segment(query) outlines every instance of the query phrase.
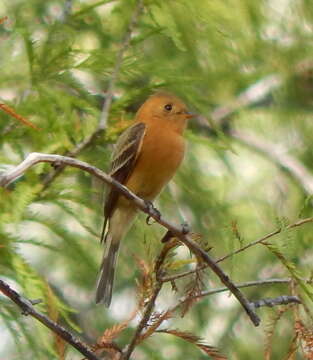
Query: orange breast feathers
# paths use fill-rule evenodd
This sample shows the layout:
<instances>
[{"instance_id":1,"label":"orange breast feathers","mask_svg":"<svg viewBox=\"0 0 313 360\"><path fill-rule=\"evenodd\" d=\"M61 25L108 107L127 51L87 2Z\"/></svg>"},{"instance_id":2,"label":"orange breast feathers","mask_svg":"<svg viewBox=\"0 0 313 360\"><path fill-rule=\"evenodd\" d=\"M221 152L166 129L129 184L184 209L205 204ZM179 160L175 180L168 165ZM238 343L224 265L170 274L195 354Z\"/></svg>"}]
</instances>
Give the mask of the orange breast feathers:
<instances>
[{"instance_id":1,"label":"orange breast feathers","mask_svg":"<svg viewBox=\"0 0 313 360\"><path fill-rule=\"evenodd\" d=\"M131 175L125 184L128 188L139 196L147 200L154 200L161 191L164 186L170 181L183 159L185 151L185 142L183 136L175 131L167 124L161 124L159 118L154 121L150 121L146 124L147 128L143 141L141 150L134 169Z\"/></svg>"}]
</instances>

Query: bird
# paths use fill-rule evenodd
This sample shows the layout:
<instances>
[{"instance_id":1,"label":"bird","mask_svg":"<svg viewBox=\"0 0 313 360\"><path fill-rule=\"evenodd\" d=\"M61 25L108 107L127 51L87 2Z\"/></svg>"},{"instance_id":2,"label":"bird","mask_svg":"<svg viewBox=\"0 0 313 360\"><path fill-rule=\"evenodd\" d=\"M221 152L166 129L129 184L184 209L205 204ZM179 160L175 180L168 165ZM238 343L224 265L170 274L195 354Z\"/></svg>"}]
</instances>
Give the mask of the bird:
<instances>
[{"instance_id":1,"label":"bird","mask_svg":"<svg viewBox=\"0 0 313 360\"><path fill-rule=\"evenodd\" d=\"M124 131L117 140L112 156L109 173L112 178L124 185L130 190L145 201L151 204L175 174L183 159L185 151L185 141L183 136L188 120L194 116L188 111L186 106L181 99L174 95L163 91L160 91L151 95L141 106L137 112L133 124ZM134 204L112 187L107 190L104 206L104 224L100 242L106 243L96 290L96 303L104 303L107 308L111 305L114 277L120 243L130 228L136 216L138 210Z\"/></svg>"}]
</instances>

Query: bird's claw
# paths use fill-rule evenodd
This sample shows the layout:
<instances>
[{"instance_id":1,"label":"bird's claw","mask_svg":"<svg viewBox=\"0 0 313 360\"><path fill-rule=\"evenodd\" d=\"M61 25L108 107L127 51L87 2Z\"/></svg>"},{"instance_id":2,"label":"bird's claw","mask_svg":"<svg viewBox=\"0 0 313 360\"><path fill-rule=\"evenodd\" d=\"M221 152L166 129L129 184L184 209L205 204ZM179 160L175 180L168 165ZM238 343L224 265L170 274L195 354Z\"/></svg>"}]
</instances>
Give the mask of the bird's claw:
<instances>
[{"instance_id":1,"label":"bird's claw","mask_svg":"<svg viewBox=\"0 0 313 360\"><path fill-rule=\"evenodd\" d=\"M161 214L159 210L154 207L152 202L147 200L146 199L145 204L150 214L152 213L153 214L159 219L161 218ZM151 225L150 220L152 216L150 215L148 215L146 219L146 221L147 225Z\"/></svg>"}]
</instances>

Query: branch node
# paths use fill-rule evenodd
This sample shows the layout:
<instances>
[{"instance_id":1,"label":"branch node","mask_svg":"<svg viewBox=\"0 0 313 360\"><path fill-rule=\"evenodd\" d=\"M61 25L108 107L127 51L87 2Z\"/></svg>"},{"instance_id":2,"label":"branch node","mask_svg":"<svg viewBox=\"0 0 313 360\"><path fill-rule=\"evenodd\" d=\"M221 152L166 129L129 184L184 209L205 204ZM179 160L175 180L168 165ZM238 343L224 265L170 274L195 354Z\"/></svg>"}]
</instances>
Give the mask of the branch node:
<instances>
[{"instance_id":1,"label":"branch node","mask_svg":"<svg viewBox=\"0 0 313 360\"><path fill-rule=\"evenodd\" d=\"M41 303L44 301L41 299L32 299L34 300L30 300L30 301L32 305L36 305Z\"/></svg>"},{"instance_id":2,"label":"branch node","mask_svg":"<svg viewBox=\"0 0 313 360\"><path fill-rule=\"evenodd\" d=\"M190 225L185 221L181 224L182 229L181 230L181 231L183 235L186 235L190 233L191 229Z\"/></svg>"},{"instance_id":3,"label":"branch node","mask_svg":"<svg viewBox=\"0 0 313 360\"><path fill-rule=\"evenodd\" d=\"M147 213L149 213L149 214L146 219L146 224L148 225L152 225L153 223L152 221L150 224L150 221L151 217L155 217L158 221L159 220L161 219L161 215L160 211L156 208L154 206L152 202L147 200L145 200L145 204Z\"/></svg>"}]
</instances>

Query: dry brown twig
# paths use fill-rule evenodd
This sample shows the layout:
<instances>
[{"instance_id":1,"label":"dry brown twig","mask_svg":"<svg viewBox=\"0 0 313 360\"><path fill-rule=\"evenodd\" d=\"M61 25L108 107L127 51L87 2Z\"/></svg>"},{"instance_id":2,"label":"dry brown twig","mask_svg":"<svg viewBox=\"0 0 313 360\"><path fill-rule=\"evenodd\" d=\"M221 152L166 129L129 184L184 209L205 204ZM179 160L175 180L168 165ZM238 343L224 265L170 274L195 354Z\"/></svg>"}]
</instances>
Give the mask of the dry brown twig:
<instances>
[{"instance_id":1,"label":"dry brown twig","mask_svg":"<svg viewBox=\"0 0 313 360\"><path fill-rule=\"evenodd\" d=\"M211 346L204 343L202 339L194 335L184 331L176 330L164 329L166 330L157 330L158 333L163 333L173 335L182 339L190 343L195 345L205 353L215 360L226 360L227 358L219 352L216 348Z\"/></svg>"},{"instance_id":2,"label":"dry brown twig","mask_svg":"<svg viewBox=\"0 0 313 360\"><path fill-rule=\"evenodd\" d=\"M130 317L121 323L113 325L112 327L105 330L102 335L98 338L97 342L93 347L93 351L98 355L102 355L103 352L110 354L113 359L120 359L123 353L121 349L114 341L121 333L124 330L128 327L130 322L134 319L138 312L138 309L135 309L132 313Z\"/></svg>"}]
</instances>

